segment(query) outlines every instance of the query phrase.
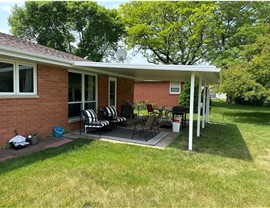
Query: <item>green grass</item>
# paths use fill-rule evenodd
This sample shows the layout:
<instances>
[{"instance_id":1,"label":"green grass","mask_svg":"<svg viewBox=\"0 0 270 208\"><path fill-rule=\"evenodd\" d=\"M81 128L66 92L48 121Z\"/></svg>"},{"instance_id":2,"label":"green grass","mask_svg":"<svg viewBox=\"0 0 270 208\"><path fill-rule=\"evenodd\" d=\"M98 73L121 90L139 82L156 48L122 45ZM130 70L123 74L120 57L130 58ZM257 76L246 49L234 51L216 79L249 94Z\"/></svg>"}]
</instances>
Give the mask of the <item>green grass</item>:
<instances>
[{"instance_id":1,"label":"green grass","mask_svg":"<svg viewBox=\"0 0 270 208\"><path fill-rule=\"evenodd\" d=\"M227 105L221 102L214 102L211 111L210 120L213 124L206 125L200 138L194 137L194 152L187 151L188 137L188 127L183 132L169 147L164 150L121 144L115 144L99 141L94 141L83 139L78 139L74 142L60 147L47 150L27 156L0 163L0 207L82 207L86 205L93 207L270 207L270 111L269 107L258 107L231 105Z\"/></svg>"}]
</instances>

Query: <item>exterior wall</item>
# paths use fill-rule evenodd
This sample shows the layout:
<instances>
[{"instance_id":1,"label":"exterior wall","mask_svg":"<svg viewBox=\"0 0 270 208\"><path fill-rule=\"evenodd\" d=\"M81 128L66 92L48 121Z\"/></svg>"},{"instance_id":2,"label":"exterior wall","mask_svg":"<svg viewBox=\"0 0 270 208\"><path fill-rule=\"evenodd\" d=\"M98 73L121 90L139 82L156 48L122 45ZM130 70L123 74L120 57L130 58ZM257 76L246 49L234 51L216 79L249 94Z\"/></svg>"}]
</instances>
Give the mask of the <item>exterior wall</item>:
<instances>
[{"instance_id":1,"label":"exterior wall","mask_svg":"<svg viewBox=\"0 0 270 208\"><path fill-rule=\"evenodd\" d=\"M37 65L37 82L38 98L10 98L6 99L0 98L0 121L1 125L0 132L0 145L2 145L15 135L14 131L17 130L18 134L25 135L32 133L37 133L37 135L43 137L53 133L53 127L58 125L67 128L68 126L68 91L67 93L68 85L68 71L62 68L55 67L44 65Z\"/></svg>"},{"instance_id":2,"label":"exterior wall","mask_svg":"<svg viewBox=\"0 0 270 208\"><path fill-rule=\"evenodd\" d=\"M134 81L132 80L120 78L118 78L117 81L117 110L120 114L121 110L121 106L126 103L127 99L128 100L131 102L133 102L134 92ZM100 109L103 107L108 106L108 89L109 83L108 85L109 78L108 76L100 75L98 77L98 96L99 94L98 101L98 109Z\"/></svg>"},{"instance_id":3,"label":"exterior wall","mask_svg":"<svg viewBox=\"0 0 270 208\"><path fill-rule=\"evenodd\" d=\"M135 103L141 102L143 101L146 103L152 103L158 106L163 106L172 107L178 105L178 99L179 95L177 94L170 94L169 91L170 86L170 82L166 81L162 82L135 82L134 93L134 99ZM181 88L183 89L182 87L183 83L181 83Z\"/></svg>"},{"instance_id":4,"label":"exterior wall","mask_svg":"<svg viewBox=\"0 0 270 208\"><path fill-rule=\"evenodd\" d=\"M62 126L66 129L75 130L80 128L80 122L68 123L68 69L58 67L38 64L37 67L37 82L38 98L0 98L0 122L1 126L0 131L0 147L15 135L15 130L17 130L18 134L26 136L28 134L36 133L41 137L45 137L53 133L53 128L56 126ZM121 110L121 106L126 103L126 99L133 103L134 87L134 81L126 79L118 78L117 83L117 109L120 114ZM98 75L98 109L108 105L108 84L109 76Z\"/></svg>"},{"instance_id":5,"label":"exterior wall","mask_svg":"<svg viewBox=\"0 0 270 208\"><path fill-rule=\"evenodd\" d=\"M121 112L121 109L122 105L127 103L127 101L131 103L134 103L134 81L132 80L120 78L118 78L117 83L117 111L120 112Z\"/></svg>"}]
</instances>

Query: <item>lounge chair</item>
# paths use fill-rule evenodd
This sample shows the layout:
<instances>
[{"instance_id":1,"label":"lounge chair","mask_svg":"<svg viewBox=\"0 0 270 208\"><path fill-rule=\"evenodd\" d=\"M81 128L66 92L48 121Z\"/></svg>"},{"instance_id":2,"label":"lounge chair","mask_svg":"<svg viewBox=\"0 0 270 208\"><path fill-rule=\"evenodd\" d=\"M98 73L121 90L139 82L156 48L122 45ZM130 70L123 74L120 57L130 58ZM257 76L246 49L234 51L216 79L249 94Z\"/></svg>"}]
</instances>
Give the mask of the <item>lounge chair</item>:
<instances>
[{"instance_id":1,"label":"lounge chair","mask_svg":"<svg viewBox=\"0 0 270 208\"><path fill-rule=\"evenodd\" d=\"M99 120L96 113L91 109L87 109L89 110L82 110L81 113L81 119L80 126L82 123L84 126L84 130L87 134L87 129L99 129L99 138L101 134L101 129L107 127L105 126L109 126L109 121L107 120ZM80 127L80 135L82 130L81 125Z\"/></svg>"},{"instance_id":2,"label":"lounge chair","mask_svg":"<svg viewBox=\"0 0 270 208\"><path fill-rule=\"evenodd\" d=\"M121 117L117 116L117 112L114 107L105 107L100 110L103 112L104 118L105 119L109 121L111 123L116 127L116 125L122 124L126 125L126 119L125 117Z\"/></svg>"}]
</instances>

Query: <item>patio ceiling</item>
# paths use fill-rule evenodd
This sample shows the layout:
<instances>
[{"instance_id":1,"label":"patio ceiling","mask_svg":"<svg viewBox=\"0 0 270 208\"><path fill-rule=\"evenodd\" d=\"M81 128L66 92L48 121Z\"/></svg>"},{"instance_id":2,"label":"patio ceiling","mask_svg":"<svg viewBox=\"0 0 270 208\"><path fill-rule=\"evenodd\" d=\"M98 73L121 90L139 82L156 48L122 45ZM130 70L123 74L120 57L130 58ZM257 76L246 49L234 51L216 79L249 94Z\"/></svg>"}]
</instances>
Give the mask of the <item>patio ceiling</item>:
<instances>
[{"instance_id":1,"label":"patio ceiling","mask_svg":"<svg viewBox=\"0 0 270 208\"><path fill-rule=\"evenodd\" d=\"M219 84L221 79L220 74L220 69L213 66L207 66L185 65L150 65L128 64L112 63L90 62L75 61L73 64L74 67L83 69L88 71L95 72L108 75L128 78L136 80L149 80L172 81L186 81L190 82L191 74L194 71L197 80L200 77L208 83L211 84Z\"/></svg>"}]
</instances>

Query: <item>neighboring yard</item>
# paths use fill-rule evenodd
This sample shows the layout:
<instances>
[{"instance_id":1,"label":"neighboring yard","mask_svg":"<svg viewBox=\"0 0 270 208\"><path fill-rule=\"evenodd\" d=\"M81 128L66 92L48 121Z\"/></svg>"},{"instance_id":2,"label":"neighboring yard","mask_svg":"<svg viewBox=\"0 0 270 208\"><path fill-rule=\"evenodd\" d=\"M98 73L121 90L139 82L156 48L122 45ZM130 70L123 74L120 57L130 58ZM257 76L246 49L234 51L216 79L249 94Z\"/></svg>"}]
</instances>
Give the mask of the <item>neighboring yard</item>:
<instances>
[{"instance_id":1,"label":"neighboring yard","mask_svg":"<svg viewBox=\"0 0 270 208\"><path fill-rule=\"evenodd\" d=\"M171 146L164 150L129 145L79 139L75 142L53 149L48 150L28 156L0 163L0 207L82 207L87 204L91 207L270 207L270 107L258 107L227 105L221 102L214 102L209 121L219 124L208 125L202 132L202 138L194 138L194 152L187 152L188 127L183 133ZM223 121L221 116L225 114Z\"/></svg>"}]
</instances>

